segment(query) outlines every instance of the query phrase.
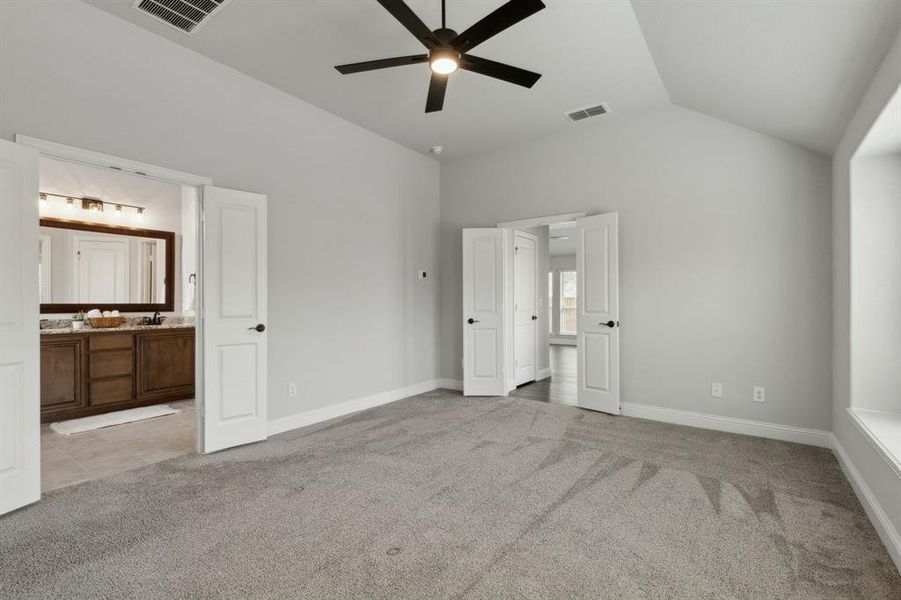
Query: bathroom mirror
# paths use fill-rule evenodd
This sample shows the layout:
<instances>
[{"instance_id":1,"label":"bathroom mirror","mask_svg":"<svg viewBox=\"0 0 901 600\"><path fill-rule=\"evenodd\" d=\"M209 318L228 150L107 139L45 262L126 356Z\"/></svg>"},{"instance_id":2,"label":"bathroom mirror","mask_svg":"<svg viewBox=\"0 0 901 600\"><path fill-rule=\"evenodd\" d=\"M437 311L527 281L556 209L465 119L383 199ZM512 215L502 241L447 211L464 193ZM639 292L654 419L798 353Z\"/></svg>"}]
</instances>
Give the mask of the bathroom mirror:
<instances>
[{"instance_id":1,"label":"bathroom mirror","mask_svg":"<svg viewBox=\"0 0 901 600\"><path fill-rule=\"evenodd\" d=\"M116 309L122 312L173 311L174 301L174 232L42 218L40 224L38 256L41 306L41 313L61 313L92 309L109 310Z\"/></svg>"}]
</instances>

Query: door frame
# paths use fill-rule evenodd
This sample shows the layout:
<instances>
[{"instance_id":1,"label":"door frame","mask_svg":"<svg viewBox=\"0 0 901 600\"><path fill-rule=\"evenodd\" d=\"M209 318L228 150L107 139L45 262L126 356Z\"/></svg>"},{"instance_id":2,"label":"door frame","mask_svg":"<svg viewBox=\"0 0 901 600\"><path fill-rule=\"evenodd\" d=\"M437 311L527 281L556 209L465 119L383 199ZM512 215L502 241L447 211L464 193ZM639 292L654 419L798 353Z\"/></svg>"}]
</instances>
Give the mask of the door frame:
<instances>
[{"instance_id":1,"label":"door frame","mask_svg":"<svg viewBox=\"0 0 901 600\"><path fill-rule=\"evenodd\" d=\"M40 157L105 169L112 169L120 172L196 189L197 199L195 210L195 249L197 260L195 301L195 450L199 453L203 453L204 427L204 409L205 405L203 379L204 375L203 366L204 317L203 313L204 223L204 201L203 196L204 186L213 184L212 178L192 174L167 168L23 135L15 133L14 140L17 144L37 150ZM172 283L181 285L181 281ZM37 298L38 305L41 298Z\"/></svg>"},{"instance_id":2,"label":"door frame","mask_svg":"<svg viewBox=\"0 0 901 600\"><path fill-rule=\"evenodd\" d=\"M513 311L513 241L514 236L511 232L510 240L505 251L505 287L508 291L505 306L505 319L506 329L509 333L505 339L505 366L509 375L506 381L507 393L516 388L515 381L513 331L514 320ZM500 222L496 223L497 228L507 229L512 232L519 231L530 236L524 229L569 222L585 216L587 212L573 212ZM538 358L541 350L539 346L540 332L536 326L535 360L536 368L536 381L550 377L550 371L542 378L538 366ZM536 255L536 277L547 278L546 274L539 273L538 259ZM535 289L540 301L546 301ZM536 287L540 281L536 278Z\"/></svg>"},{"instance_id":3,"label":"door frame","mask_svg":"<svg viewBox=\"0 0 901 600\"><path fill-rule=\"evenodd\" d=\"M534 217L496 223L496 227L513 230L570 222L588 216L595 216L603 213L574 212ZM505 261L505 274L510 278L509 289L512 295L512 241L509 245L510 254ZM505 364L509 372L512 372L513 360L513 351L512 344L508 342L505 346ZM505 302L505 322L512 325L512 299ZM622 357L620 354L618 365L621 373L622 365ZM508 380L508 392L516 387L510 387L512 375ZM576 339L578 339L580 331L577 323ZM546 274L539 274L539 276L546 278ZM512 333L508 337L512 342ZM505 280L505 287L509 284ZM538 350L536 343L536 355Z\"/></svg>"}]
</instances>

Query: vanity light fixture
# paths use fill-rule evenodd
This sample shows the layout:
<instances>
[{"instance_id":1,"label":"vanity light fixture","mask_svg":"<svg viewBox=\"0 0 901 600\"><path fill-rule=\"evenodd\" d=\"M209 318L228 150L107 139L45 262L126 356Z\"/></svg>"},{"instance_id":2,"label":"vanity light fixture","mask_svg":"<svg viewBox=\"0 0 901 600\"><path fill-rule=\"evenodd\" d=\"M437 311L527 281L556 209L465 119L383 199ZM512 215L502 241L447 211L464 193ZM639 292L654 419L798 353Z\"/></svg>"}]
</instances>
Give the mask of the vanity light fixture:
<instances>
[{"instance_id":1,"label":"vanity light fixture","mask_svg":"<svg viewBox=\"0 0 901 600\"><path fill-rule=\"evenodd\" d=\"M114 217L118 219L124 217L126 208L134 209L136 212L136 217L138 221L142 221L146 211L145 207L116 202L105 201L98 198L85 196L79 199L75 197L48 192L39 192L40 206L44 207L48 206L49 196L65 199L67 211L74 211L76 206L76 202L80 202L81 208L92 213L103 213L107 205L114 209L113 213Z\"/></svg>"}]
</instances>

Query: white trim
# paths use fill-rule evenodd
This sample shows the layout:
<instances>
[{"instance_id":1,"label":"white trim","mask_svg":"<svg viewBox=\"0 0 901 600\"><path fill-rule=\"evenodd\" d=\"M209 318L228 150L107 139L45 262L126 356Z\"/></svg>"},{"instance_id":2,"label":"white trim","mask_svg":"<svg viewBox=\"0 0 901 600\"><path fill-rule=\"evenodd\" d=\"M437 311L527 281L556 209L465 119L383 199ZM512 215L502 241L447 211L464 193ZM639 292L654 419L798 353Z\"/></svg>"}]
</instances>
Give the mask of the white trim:
<instances>
[{"instance_id":1,"label":"white trim","mask_svg":"<svg viewBox=\"0 0 901 600\"><path fill-rule=\"evenodd\" d=\"M875 496L835 435L830 433L833 450L842 469L850 483L881 540L888 551L897 569L901 572L901 535L894 526Z\"/></svg>"},{"instance_id":2,"label":"white trim","mask_svg":"<svg viewBox=\"0 0 901 600\"><path fill-rule=\"evenodd\" d=\"M331 419L365 410L444 387L441 382L445 380L434 379L409 386L375 394L308 411L268 421L268 435L271 436ZM461 390L463 382L457 382Z\"/></svg>"},{"instance_id":3,"label":"white trim","mask_svg":"<svg viewBox=\"0 0 901 600\"><path fill-rule=\"evenodd\" d=\"M551 368L547 368L543 369L537 371L536 380L534 381L539 381L551 377Z\"/></svg>"},{"instance_id":4,"label":"white trim","mask_svg":"<svg viewBox=\"0 0 901 600\"><path fill-rule=\"evenodd\" d=\"M901 462L879 439L854 408L847 407L847 411L850 416L851 422L855 425L862 435L893 471L895 475L901 478Z\"/></svg>"},{"instance_id":5,"label":"white trim","mask_svg":"<svg viewBox=\"0 0 901 600\"><path fill-rule=\"evenodd\" d=\"M435 380L437 388L446 389L456 391L463 391L463 381L454 379L441 378L436 380Z\"/></svg>"},{"instance_id":6,"label":"white trim","mask_svg":"<svg viewBox=\"0 0 901 600\"><path fill-rule=\"evenodd\" d=\"M194 186L211 185L212 179L183 172L88 150L30 137L15 133L15 143L38 150L42 156L103 168L110 168L127 173L177 184Z\"/></svg>"},{"instance_id":7,"label":"white trim","mask_svg":"<svg viewBox=\"0 0 901 600\"><path fill-rule=\"evenodd\" d=\"M829 431L804 428L793 426L724 416L624 402L620 404L623 415L681 425L754 436L827 448L832 448L831 434Z\"/></svg>"},{"instance_id":8,"label":"white trim","mask_svg":"<svg viewBox=\"0 0 901 600\"><path fill-rule=\"evenodd\" d=\"M498 223L497 228L512 228L517 229L526 228L526 229L539 226L568 222L586 216L586 212L578 212L574 213L570 213L523 219Z\"/></svg>"},{"instance_id":9,"label":"white trim","mask_svg":"<svg viewBox=\"0 0 901 600\"><path fill-rule=\"evenodd\" d=\"M577 346L577 340L576 336L558 336L554 336L549 338L549 344L554 345L558 345Z\"/></svg>"}]
</instances>

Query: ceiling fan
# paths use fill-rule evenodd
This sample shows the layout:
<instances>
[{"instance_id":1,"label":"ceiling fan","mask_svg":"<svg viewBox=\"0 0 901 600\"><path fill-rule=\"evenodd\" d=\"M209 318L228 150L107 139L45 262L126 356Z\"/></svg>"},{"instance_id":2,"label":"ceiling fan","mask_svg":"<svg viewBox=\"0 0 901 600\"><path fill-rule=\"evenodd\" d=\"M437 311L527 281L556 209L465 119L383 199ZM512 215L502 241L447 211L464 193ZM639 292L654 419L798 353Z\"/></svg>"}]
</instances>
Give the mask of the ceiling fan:
<instances>
[{"instance_id":1,"label":"ceiling fan","mask_svg":"<svg viewBox=\"0 0 901 600\"><path fill-rule=\"evenodd\" d=\"M449 75L459 68L530 88L537 82L541 75L533 72L468 54L473 48L504 30L545 8L542 0L511 0L460 34L445 25L445 0L441 2L442 28L431 31L403 0L377 0L390 13L426 47L429 53L340 65L335 67L341 74L347 74L428 62L432 71L425 109L426 113L442 110Z\"/></svg>"}]
</instances>

